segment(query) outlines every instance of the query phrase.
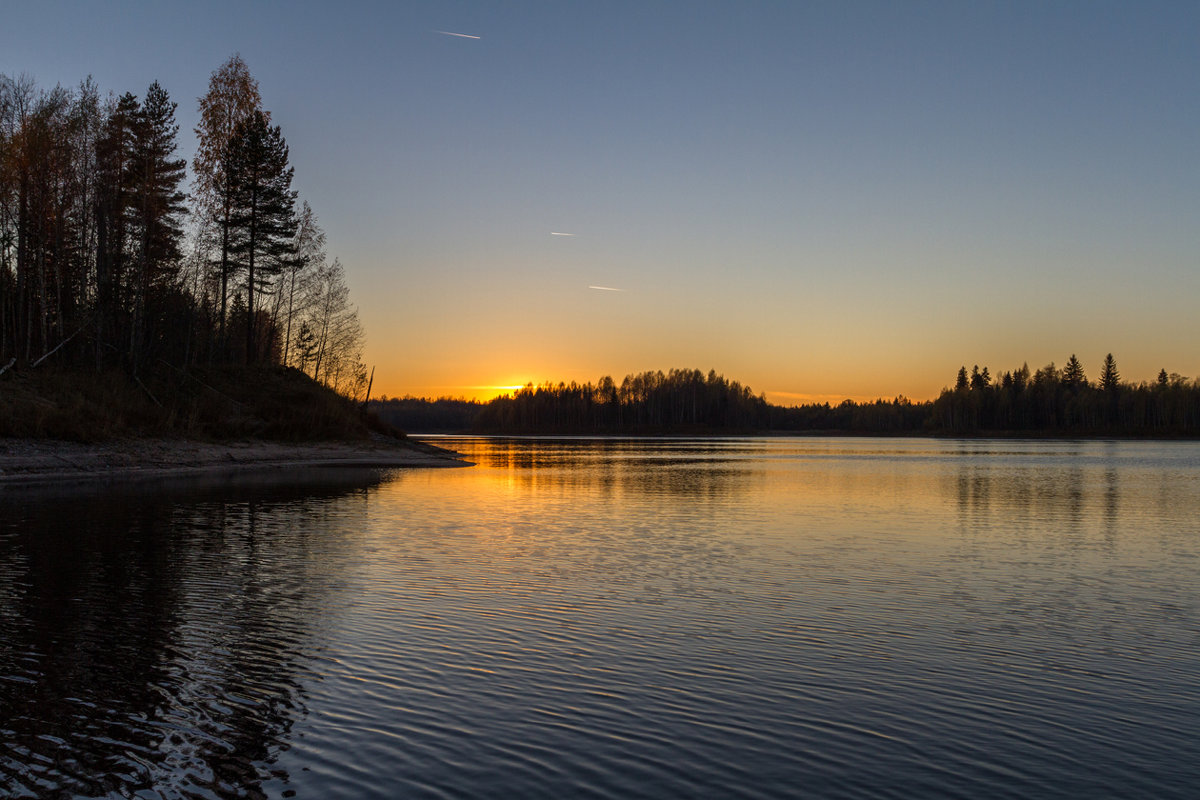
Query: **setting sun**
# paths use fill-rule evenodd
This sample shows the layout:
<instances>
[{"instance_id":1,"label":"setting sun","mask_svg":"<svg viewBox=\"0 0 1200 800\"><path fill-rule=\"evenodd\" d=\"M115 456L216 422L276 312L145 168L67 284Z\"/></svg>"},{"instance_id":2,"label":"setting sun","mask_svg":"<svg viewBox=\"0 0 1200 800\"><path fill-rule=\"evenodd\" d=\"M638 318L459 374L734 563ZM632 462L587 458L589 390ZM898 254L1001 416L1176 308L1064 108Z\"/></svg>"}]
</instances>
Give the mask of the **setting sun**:
<instances>
[{"instance_id":1,"label":"setting sun","mask_svg":"<svg viewBox=\"0 0 1200 800\"><path fill-rule=\"evenodd\" d=\"M188 797L794 797L1199 797L1200 610L1200 234L1198 2L640 2L94 3L8 0L0 45L0 797Z\"/></svg>"}]
</instances>

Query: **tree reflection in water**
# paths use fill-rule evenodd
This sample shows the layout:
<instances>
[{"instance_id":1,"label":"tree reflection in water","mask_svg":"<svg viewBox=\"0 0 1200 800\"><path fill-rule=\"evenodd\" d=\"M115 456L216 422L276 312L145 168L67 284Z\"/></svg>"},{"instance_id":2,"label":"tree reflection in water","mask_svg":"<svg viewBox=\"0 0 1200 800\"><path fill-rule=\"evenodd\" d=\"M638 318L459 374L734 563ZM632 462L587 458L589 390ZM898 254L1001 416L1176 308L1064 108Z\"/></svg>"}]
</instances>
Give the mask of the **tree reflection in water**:
<instances>
[{"instance_id":1,"label":"tree reflection in water","mask_svg":"<svg viewBox=\"0 0 1200 800\"><path fill-rule=\"evenodd\" d=\"M335 613L347 581L337 541L355 535L367 508L366 486L378 480L376 474L343 471L308 475L301 483L248 485L243 481L182 490L177 486L108 488L83 495L58 497L42 492L8 493L0 529L0 794L7 796L128 796L145 789L179 797L261 797L264 782L288 780L272 767L294 721L306 713L299 671L321 647L320 622Z\"/></svg>"}]
</instances>

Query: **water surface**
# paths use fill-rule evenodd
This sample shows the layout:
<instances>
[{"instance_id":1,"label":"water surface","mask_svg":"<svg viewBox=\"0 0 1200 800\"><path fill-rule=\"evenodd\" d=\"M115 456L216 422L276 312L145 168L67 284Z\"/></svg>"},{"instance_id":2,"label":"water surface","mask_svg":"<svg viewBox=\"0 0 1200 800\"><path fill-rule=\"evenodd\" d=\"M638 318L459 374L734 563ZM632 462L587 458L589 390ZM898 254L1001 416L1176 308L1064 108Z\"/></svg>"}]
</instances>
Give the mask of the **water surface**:
<instances>
[{"instance_id":1,"label":"water surface","mask_svg":"<svg viewBox=\"0 0 1200 800\"><path fill-rule=\"evenodd\" d=\"M1200 445L1192 443L953 441L873 439L615 440L462 440L449 442L479 464L468 470L320 473L280 482L118 488L68 496L4 490L0 540L0 794L19 797L967 797L1190 796L1200 781L1200 569Z\"/></svg>"}]
</instances>

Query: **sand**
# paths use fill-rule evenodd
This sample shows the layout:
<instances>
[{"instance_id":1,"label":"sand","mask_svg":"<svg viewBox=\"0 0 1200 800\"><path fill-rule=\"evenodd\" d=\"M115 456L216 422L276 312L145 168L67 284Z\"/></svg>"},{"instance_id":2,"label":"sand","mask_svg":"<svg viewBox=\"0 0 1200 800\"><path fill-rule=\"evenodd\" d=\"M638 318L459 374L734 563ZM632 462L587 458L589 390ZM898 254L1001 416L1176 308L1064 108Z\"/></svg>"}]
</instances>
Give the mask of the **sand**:
<instances>
[{"instance_id":1,"label":"sand","mask_svg":"<svg viewBox=\"0 0 1200 800\"><path fill-rule=\"evenodd\" d=\"M456 454L418 443L399 442L381 438L363 442L324 442L296 444L258 441L213 443L178 440L139 439L98 444L89 444L27 439L0 439L0 485L37 485L167 478L314 467L344 466L381 468L400 467L444 467L471 466Z\"/></svg>"}]
</instances>

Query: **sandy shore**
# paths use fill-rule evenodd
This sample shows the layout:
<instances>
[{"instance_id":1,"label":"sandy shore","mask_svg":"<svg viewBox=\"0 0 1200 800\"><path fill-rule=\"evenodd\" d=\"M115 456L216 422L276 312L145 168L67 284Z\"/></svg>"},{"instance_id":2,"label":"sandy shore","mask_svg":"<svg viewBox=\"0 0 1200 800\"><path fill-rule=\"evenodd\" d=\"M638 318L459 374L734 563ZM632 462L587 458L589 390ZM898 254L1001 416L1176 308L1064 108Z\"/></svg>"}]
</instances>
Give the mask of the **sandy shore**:
<instances>
[{"instance_id":1,"label":"sandy shore","mask_svg":"<svg viewBox=\"0 0 1200 800\"><path fill-rule=\"evenodd\" d=\"M253 470L278 470L311 467L345 466L362 467L453 467L470 465L455 454L421 444L401 443L382 439L358 443L326 442L294 444L256 441L218 444L178 440L135 440L95 444L19 439L0 439L0 485L27 485L183 477L193 475L212 475Z\"/></svg>"}]
</instances>

